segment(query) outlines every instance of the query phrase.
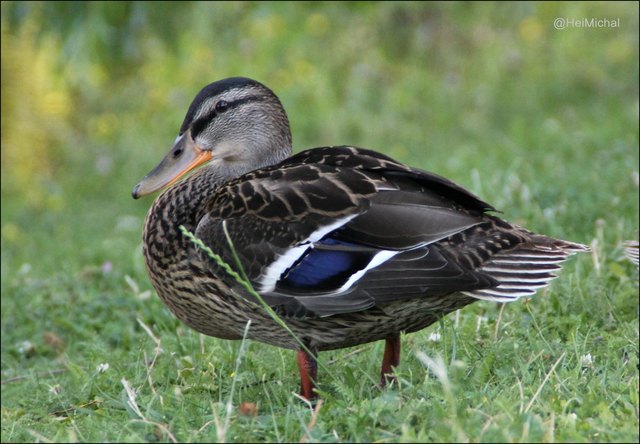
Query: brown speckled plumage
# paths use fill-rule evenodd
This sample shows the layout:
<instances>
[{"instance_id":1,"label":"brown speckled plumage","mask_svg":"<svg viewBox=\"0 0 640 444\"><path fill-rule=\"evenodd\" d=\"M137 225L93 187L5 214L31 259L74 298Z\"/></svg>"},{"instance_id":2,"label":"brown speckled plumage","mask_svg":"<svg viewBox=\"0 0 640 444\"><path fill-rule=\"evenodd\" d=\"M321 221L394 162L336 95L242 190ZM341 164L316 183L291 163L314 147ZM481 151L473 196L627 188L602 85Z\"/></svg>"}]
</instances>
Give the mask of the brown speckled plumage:
<instances>
[{"instance_id":1,"label":"brown speckled plumage","mask_svg":"<svg viewBox=\"0 0 640 444\"><path fill-rule=\"evenodd\" d=\"M586 250L584 246L539 235L488 214L493 208L456 184L434 174L405 166L379 153L353 147L315 148L290 157L290 136L285 112L273 93L253 80L238 78L214 83L201 91L190 108L174 148L160 166L133 190L135 198L163 186L175 175L184 174L182 155L213 157L211 162L162 193L148 212L143 235L144 255L151 280L162 300L178 318L199 332L224 339L241 339L247 320L251 319L250 338L280 347L298 350L299 344L274 322L249 293L179 231L182 224L230 264L234 264L223 230L224 223L250 282L311 350L331 350L388 338L382 379L399 358L398 333L417 331L435 322L438 318L480 299L508 301L529 295L548 284L564 260L574 252ZM303 396L313 397L309 380L315 379L315 361L303 353L299 358L303 380Z\"/></svg>"}]
</instances>

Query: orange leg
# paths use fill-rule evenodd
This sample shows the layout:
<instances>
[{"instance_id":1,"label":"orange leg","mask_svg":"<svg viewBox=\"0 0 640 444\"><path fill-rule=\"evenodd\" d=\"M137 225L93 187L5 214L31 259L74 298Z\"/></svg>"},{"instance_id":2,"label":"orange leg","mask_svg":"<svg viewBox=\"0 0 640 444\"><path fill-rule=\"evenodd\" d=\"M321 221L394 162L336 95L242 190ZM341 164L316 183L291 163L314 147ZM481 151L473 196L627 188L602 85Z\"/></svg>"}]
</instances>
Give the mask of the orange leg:
<instances>
[{"instance_id":1,"label":"orange leg","mask_svg":"<svg viewBox=\"0 0 640 444\"><path fill-rule=\"evenodd\" d=\"M398 367L400 360L400 349L401 351L400 335L396 334L386 338L384 355L381 368L381 387L385 387L386 385L396 381L396 377L393 373L393 368Z\"/></svg>"},{"instance_id":2,"label":"orange leg","mask_svg":"<svg viewBox=\"0 0 640 444\"><path fill-rule=\"evenodd\" d=\"M297 353L297 360L300 372L301 380L301 388L300 395L307 400L312 401L316 399L317 395L314 390L317 377L317 362L315 358L304 350L299 350Z\"/></svg>"}]
</instances>

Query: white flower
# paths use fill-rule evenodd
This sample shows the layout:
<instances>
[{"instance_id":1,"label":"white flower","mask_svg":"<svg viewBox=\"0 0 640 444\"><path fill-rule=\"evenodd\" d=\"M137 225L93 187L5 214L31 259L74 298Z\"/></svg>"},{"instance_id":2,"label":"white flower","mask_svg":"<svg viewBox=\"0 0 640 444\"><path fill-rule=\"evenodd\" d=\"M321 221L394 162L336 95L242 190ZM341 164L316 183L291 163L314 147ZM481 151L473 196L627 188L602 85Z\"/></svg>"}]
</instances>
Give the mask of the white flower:
<instances>
[{"instance_id":1,"label":"white flower","mask_svg":"<svg viewBox=\"0 0 640 444\"><path fill-rule=\"evenodd\" d=\"M593 365L593 359L591 354L590 353L586 353L588 354L582 356L581 359L582 367L585 368L591 368Z\"/></svg>"},{"instance_id":2,"label":"white flower","mask_svg":"<svg viewBox=\"0 0 640 444\"><path fill-rule=\"evenodd\" d=\"M107 371L109 368L109 364L107 363L101 363L96 367L96 371L99 373L103 373Z\"/></svg>"}]
</instances>

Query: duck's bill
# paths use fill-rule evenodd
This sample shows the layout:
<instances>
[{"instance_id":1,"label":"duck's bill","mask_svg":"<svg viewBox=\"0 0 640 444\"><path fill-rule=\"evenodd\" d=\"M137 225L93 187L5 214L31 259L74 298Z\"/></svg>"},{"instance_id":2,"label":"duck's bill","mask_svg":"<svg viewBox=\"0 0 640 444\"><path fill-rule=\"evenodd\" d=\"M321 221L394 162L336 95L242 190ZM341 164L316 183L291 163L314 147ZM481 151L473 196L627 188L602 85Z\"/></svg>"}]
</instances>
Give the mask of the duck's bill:
<instances>
[{"instance_id":1,"label":"duck's bill","mask_svg":"<svg viewBox=\"0 0 640 444\"><path fill-rule=\"evenodd\" d=\"M194 143L188 131L178 139L170 151L157 166L134 187L132 191L132 196L136 199L172 185L188 172L208 161L212 159L211 151L203 150Z\"/></svg>"}]
</instances>

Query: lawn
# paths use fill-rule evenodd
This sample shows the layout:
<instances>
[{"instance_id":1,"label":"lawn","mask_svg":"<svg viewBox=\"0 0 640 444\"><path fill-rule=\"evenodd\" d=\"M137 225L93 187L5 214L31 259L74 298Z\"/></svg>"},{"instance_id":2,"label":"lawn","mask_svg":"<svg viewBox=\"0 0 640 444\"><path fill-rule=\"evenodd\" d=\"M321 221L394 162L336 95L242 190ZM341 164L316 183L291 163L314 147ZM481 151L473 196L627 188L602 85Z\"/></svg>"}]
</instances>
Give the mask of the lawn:
<instances>
[{"instance_id":1,"label":"lawn","mask_svg":"<svg viewBox=\"0 0 640 444\"><path fill-rule=\"evenodd\" d=\"M2 2L2 208L1 212L2 442L312 441L639 442L638 268L623 257L623 241L638 238L639 217L638 82L638 4L633 2L573 3L244 3L182 3L157 8L145 3ZM493 204L504 218L541 233L590 245L593 252L572 258L551 287L530 299L507 305L479 302L420 332L404 336L398 386L384 392L375 386L384 344L376 343L321 354L320 388L323 401L312 411L296 397L299 382L294 353L250 341L226 341L197 334L175 319L157 297L147 277L141 254L141 230L152 198L133 201L130 189L159 161L174 140L192 97L207 83L233 75L251 76L272 88L283 102L291 121L295 151L315 146L350 144L374 149L411 165L446 176ZM618 18L619 26L554 28L557 18Z\"/></svg>"}]
</instances>

